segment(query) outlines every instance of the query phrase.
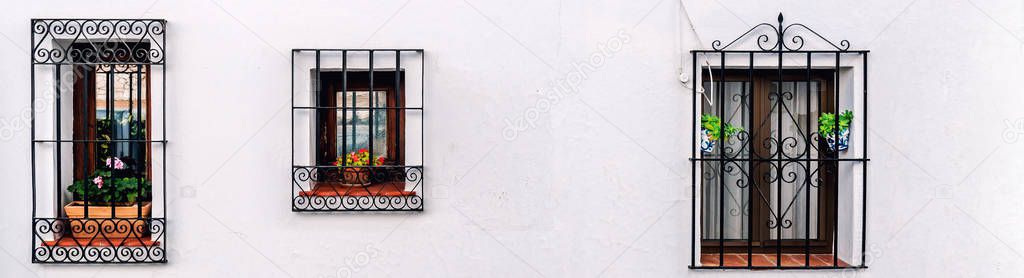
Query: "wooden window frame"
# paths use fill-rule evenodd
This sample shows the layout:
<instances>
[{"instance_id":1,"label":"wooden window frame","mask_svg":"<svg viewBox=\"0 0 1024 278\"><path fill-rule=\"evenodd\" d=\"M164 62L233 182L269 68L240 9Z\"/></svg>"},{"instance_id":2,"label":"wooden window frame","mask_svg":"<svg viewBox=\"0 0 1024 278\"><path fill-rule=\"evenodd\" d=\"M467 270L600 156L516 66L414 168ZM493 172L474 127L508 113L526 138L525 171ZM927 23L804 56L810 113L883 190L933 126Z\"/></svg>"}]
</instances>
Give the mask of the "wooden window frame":
<instances>
[{"instance_id":1,"label":"wooden window frame","mask_svg":"<svg viewBox=\"0 0 1024 278\"><path fill-rule=\"evenodd\" d=\"M781 253L802 253L808 250L814 254L832 254L834 230L837 213L838 196L835 189L838 182L838 177L823 170L819 170L824 185L818 187L818 197L817 234L808 243L803 239L771 239L771 228L760 225L748 225L750 239L724 239L724 253L745 253L749 250L756 254L773 254L779 251L780 241L782 246ZM779 81L780 73L778 69L725 69L723 74L723 70L716 70L712 72L715 82L752 82L753 104L752 110L753 115L771 115L771 103L768 96L772 88L772 82ZM818 104L819 113L834 113L834 91L836 70L832 69L811 69L809 73L807 69L784 69L781 73L782 82L808 82L808 74L811 82L818 82L819 95ZM750 217L757 218L751 223L765 223L771 216L770 205L759 201L748 201L752 203ZM701 254L718 254L722 243L717 239L704 238L702 231L701 242ZM752 183L749 188L771 193L771 185ZM834 161L828 162L820 161L819 169L837 169L838 163ZM770 134L770 124L756 126L760 129L755 134ZM761 144L750 144L758 147L751 150L764 156L766 151ZM760 165L766 162L748 162L750 169L768 168ZM700 207L700 225L704 228L704 206ZM818 158L828 158L827 152L818 152ZM818 140L818 150L826 149L824 143ZM761 138L749 138L753 142L760 142ZM711 80L705 72L702 80ZM761 122L756 119L750 124L757 125ZM705 92L713 97L718 92ZM756 177L766 169L760 169Z\"/></svg>"},{"instance_id":2,"label":"wooden window frame","mask_svg":"<svg viewBox=\"0 0 1024 278\"><path fill-rule=\"evenodd\" d=\"M320 88L316 106L324 109L317 109L315 153L316 164L322 166L332 165L338 156L337 149L337 114L341 107L337 103L337 93L345 89L349 91L384 91L387 97L386 102L386 112L387 118L386 129L387 137L386 141L387 149L385 165L404 165L405 143L405 125L406 121L404 108L405 100L404 72L399 72L397 88L394 70L374 70L372 87L370 80L370 72L366 70L354 70L350 69L345 72L337 71L320 71Z\"/></svg>"}]
</instances>

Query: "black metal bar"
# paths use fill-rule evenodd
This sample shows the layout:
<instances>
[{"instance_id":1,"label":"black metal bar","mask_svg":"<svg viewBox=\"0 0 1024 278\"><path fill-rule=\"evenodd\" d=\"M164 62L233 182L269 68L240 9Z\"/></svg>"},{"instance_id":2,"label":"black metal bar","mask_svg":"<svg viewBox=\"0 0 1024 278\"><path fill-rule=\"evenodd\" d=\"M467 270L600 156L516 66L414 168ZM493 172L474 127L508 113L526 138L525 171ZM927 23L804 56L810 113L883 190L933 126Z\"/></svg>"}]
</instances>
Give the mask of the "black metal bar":
<instances>
[{"instance_id":1,"label":"black metal bar","mask_svg":"<svg viewBox=\"0 0 1024 278\"><path fill-rule=\"evenodd\" d=\"M747 162L748 168L748 181L750 181L747 187L747 202L751 204L747 206L749 211L747 217L747 266L751 267L753 263L752 257L753 253L753 226L754 228L752 198L755 187L753 170L754 172L756 168L754 161ZM753 127L755 121L753 109L754 103L754 79L753 75L754 71L754 52L748 53L748 83L745 84L744 89L748 96L747 99L751 111L748 116L750 125L748 133L748 142L753 142L754 135L753 133L756 128ZM751 146L748 151L748 156L753 155L753 149ZM747 109L740 109L745 112Z\"/></svg>"},{"instance_id":2,"label":"black metal bar","mask_svg":"<svg viewBox=\"0 0 1024 278\"><path fill-rule=\"evenodd\" d=\"M316 51L325 52L346 52L353 51L357 52L380 51L386 51L384 52L393 51L399 51L420 52L420 53L424 52L424 49L416 49L394 48L381 48L377 49L357 48L348 48L344 49L336 48L318 48L320 49L312 48L300 48L296 49L293 49L293 51L302 52L312 52Z\"/></svg>"},{"instance_id":3,"label":"black metal bar","mask_svg":"<svg viewBox=\"0 0 1024 278\"><path fill-rule=\"evenodd\" d=\"M125 139L95 140L91 139L85 140L84 139L80 140L56 140L45 139L41 140L31 140L35 143L95 143L102 142L125 143L167 143L167 140L147 140Z\"/></svg>"},{"instance_id":4,"label":"black metal bar","mask_svg":"<svg viewBox=\"0 0 1024 278\"><path fill-rule=\"evenodd\" d=\"M109 127L109 136L107 142L110 157L115 157L118 152L119 143L112 143L109 141L117 137L116 126L112 118L115 113L115 107L114 100L116 96L115 85L117 84L114 82L115 76L113 65L107 73L106 98L106 116ZM110 218L115 218L116 214L115 202L110 202ZM109 180L112 184L115 178L115 171L111 170ZM109 167L113 170L113 161Z\"/></svg>"},{"instance_id":5,"label":"black metal bar","mask_svg":"<svg viewBox=\"0 0 1024 278\"><path fill-rule=\"evenodd\" d=\"M295 115L296 111L295 106L295 58L296 52L292 51L290 58L290 93L290 104L292 108L290 112L290 161L291 165L295 165ZM296 196L296 186L293 181L292 187L290 185L291 195L289 196ZM294 199L293 199L289 202L292 210L297 210ZM295 173L293 170L291 173L292 178L294 178ZM313 121L315 124L315 115ZM313 106L318 104L312 103ZM315 161L315 154L314 159Z\"/></svg>"},{"instance_id":6,"label":"black metal bar","mask_svg":"<svg viewBox=\"0 0 1024 278\"><path fill-rule=\"evenodd\" d=\"M417 50L421 55L420 64L420 71L421 75L420 80L420 107L426 107L425 100L425 75L426 69L425 65L426 61L426 53L422 50ZM420 133L420 165L426 165L425 158L425 135L426 131L425 127L426 119L426 113L421 111L421 117L420 122L421 126ZM425 179L420 179L421 186L419 189L424 196L426 193ZM420 201L420 208L422 209L425 205L426 200L425 198ZM420 167L420 173L424 174L424 169Z\"/></svg>"},{"instance_id":7,"label":"black metal bar","mask_svg":"<svg viewBox=\"0 0 1024 278\"><path fill-rule=\"evenodd\" d=\"M161 178L162 182L161 186L163 199L161 198L162 203L161 224L166 226L166 220L168 208L166 195L167 193L167 148L166 141L168 137L166 120L167 102L166 94L167 90L167 74L168 69L166 64L161 63L161 99L162 131L161 140L165 140L164 144L160 144L162 156L162 165L161 170L162 174ZM166 227L160 231L165 242L168 240L168 232ZM166 36L161 36L163 50L166 54L167 41L166 43ZM166 256L160 259L161 261L166 262ZM166 27L166 21L162 20L161 21ZM166 61L166 58L162 58L161 61Z\"/></svg>"},{"instance_id":8,"label":"black metal bar","mask_svg":"<svg viewBox=\"0 0 1024 278\"><path fill-rule=\"evenodd\" d=\"M776 270L780 269L785 270L860 270L867 269L867 267L854 266L850 267L835 267L831 266L821 267L780 267L774 266L770 267L760 266L755 266L753 267L691 267L688 269L695 270Z\"/></svg>"},{"instance_id":9,"label":"black metal bar","mask_svg":"<svg viewBox=\"0 0 1024 278\"><path fill-rule=\"evenodd\" d=\"M369 123L367 127L369 138L368 142L369 154L369 164L370 166L374 165L375 158L374 157L374 136L376 124L374 114L375 111L371 110L369 113ZM374 107L375 103L374 95L376 94L374 87L374 51L370 49L369 54L369 97L368 95L369 101L368 107Z\"/></svg>"},{"instance_id":10,"label":"black metal bar","mask_svg":"<svg viewBox=\"0 0 1024 278\"><path fill-rule=\"evenodd\" d=\"M35 66L36 58L29 54L29 77L32 81L29 85L29 113L29 127L30 125L29 135L31 143L29 148L31 153L32 163L32 217L34 224L36 219L36 145L36 64ZM36 32L29 32L31 39L29 42L29 49L35 48L36 40ZM36 242L36 232L34 228L29 239L34 243ZM32 257L33 263L35 263L36 257L34 254ZM30 26L36 26L34 20ZM61 215L58 209L57 216Z\"/></svg>"},{"instance_id":11,"label":"black metal bar","mask_svg":"<svg viewBox=\"0 0 1024 278\"><path fill-rule=\"evenodd\" d=\"M697 267L695 258L701 254L697 254L696 247L702 240L696 236L696 188L697 184L696 179L696 161L691 160L691 225L690 244L691 250L690 267ZM700 125L697 119L697 106L698 100L697 93L697 88L700 84L697 83L697 72L699 68L696 52L691 53L693 63L693 67L691 70L693 83L691 84L692 98L692 107L691 122L692 126L691 133L691 157L696 157L696 146L698 142L696 130Z\"/></svg>"},{"instance_id":12,"label":"black metal bar","mask_svg":"<svg viewBox=\"0 0 1024 278\"><path fill-rule=\"evenodd\" d=\"M55 137L59 139L61 138L61 101L61 83L62 79L60 75L61 65L56 65L54 73L55 83L54 87L55 103L55 112L54 125ZM56 211L60 211L62 196L62 191L61 187L62 181L61 172L62 168L61 159L62 152L61 148L61 144L56 144L56 151L54 155L55 163L55 181L56 185L55 192L56 198L54 203Z\"/></svg>"},{"instance_id":13,"label":"black metal bar","mask_svg":"<svg viewBox=\"0 0 1024 278\"><path fill-rule=\"evenodd\" d=\"M808 53L812 53L831 54L835 53L840 54L856 55L865 54L871 52L868 50L849 50L845 51L825 50L798 50L794 51L788 50L784 50L785 53L797 54ZM689 52L696 53L754 53L773 54L779 52L776 50L705 50L692 50Z\"/></svg>"},{"instance_id":14,"label":"black metal bar","mask_svg":"<svg viewBox=\"0 0 1024 278\"><path fill-rule=\"evenodd\" d=\"M867 94L868 90L868 55L865 53L862 58L863 68L862 80L863 80L862 96L863 106L862 116L864 125L864 127L862 131L863 157L868 158L868 134L868 120L867 116L868 112L868 98ZM861 224L862 228L861 247L861 267L865 266L866 260L866 241L867 211L866 207L868 190L867 185L867 163L861 163L862 169L862 212L862 220Z\"/></svg>"},{"instance_id":15,"label":"black metal bar","mask_svg":"<svg viewBox=\"0 0 1024 278\"><path fill-rule=\"evenodd\" d=\"M401 51L395 50L395 69L394 74L395 98L395 107L404 107L404 95L402 91L401 80L402 76L401 61ZM402 118L405 114L405 110L399 110L394 120L396 128L396 133L395 138L403 138L401 135L403 127L401 123ZM404 159L402 152L404 148L400 147L395 150L396 157L390 159L397 159L400 157ZM401 161L396 163L405 164L405 161ZM399 144L403 144L405 142L399 142ZM384 106L388 106L386 102Z\"/></svg>"},{"instance_id":16,"label":"black metal bar","mask_svg":"<svg viewBox=\"0 0 1024 278\"><path fill-rule=\"evenodd\" d=\"M128 96L129 106L128 112L129 116L128 137L129 139L133 138L132 131L134 126L134 118L133 109L134 104L132 96L134 89L139 87L135 87L133 82L134 78L132 74L128 74ZM128 153L130 157L134 160L135 156L134 152L134 143L128 143ZM141 189L139 188L138 179L136 179L136 191L138 195L136 195L136 202L141 195ZM135 207L137 207L137 211L136 218L141 218L142 213L141 209L142 209L141 203Z\"/></svg>"},{"instance_id":17,"label":"black metal bar","mask_svg":"<svg viewBox=\"0 0 1024 278\"><path fill-rule=\"evenodd\" d=\"M744 161L767 162L791 162L814 161L828 161L851 162L859 162L870 161L870 159L864 158L833 158L828 157L824 158L811 159L789 158L781 158L783 159L775 158L691 158L688 160L695 161Z\"/></svg>"},{"instance_id":18,"label":"black metal bar","mask_svg":"<svg viewBox=\"0 0 1024 278\"><path fill-rule=\"evenodd\" d=\"M139 116L134 116L129 108L129 112L133 115L130 122L135 128L129 127L129 137L131 138L132 129L140 131L136 138L147 139L145 138L152 135L147 131L144 135L141 130L145 128L145 126L140 127L141 121L150 115L148 113L144 114L142 105L143 95L143 85L142 81L143 77L141 65L137 74L135 91L136 93L136 112ZM129 143L131 146L137 144L140 149L141 157L136 159L134 167L145 167L145 169L135 169L138 176L153 179L148 174L148 168L146 165L150 164L149 157L150 148L142 143ZM136 178L136 190L137 218L141 219L143 214L142 209L143 205L142 198L144 197L142 193L142 186L145 186L141 178ZM146 70L147 82L149 79L150 69L147 66ZM150 188L150 194L149 198L151 199L153 190ZM150 94L149 89L146 87L146 94ZM146 161L140 164L141 159ZM131 107L131 97L129 93L130 103ZM133 152L128 152L135 156ZM150 101L148 97L145 100ZM150 105L147 102L147 107Z\"/></svg>"},{"instance_id":19,"label":"black metal bar","mask_svg":"<svg viewBox=\"0 0 1024 278\"><path fill-rule=\"evenodd\" d=\"M811 77L812 57L812 53L806 53L806 81L805 86L806 96L806 106L805 131L805 149L806 157L809 161L811 155L812 133L810 124L811 122ZM806 189L805 194L805 220L804 224L805 228L805 266L810 266L810 215L811 207L810 190L811 176L810 172L811 162L807 161L805 168L804 185Z\"/></svg>"},{"instance_id":20,"label":"black metal bar","mask_svg":"<svg viewBox=\"0 0 1024 278\"><path fill-rule=\"evenodd\" d=\"M342 140L342 153L338 154L338 156L347 156L348 152L348 138L347 127L348 123L347 116L351 111L347 102L347 97L349 93L347 86L348 84L347 51L342 51L342 101ZM355 104L354 93L353 94L353 106L357 106ZM347 160L342 160L343 166L348 166L343 163ZM338 106L336 102L334 106Z\"/></svg>"},{"instance_id":21,"label":"black metal bar","mask_svg":"<svg viewBox=\"0 0 1024 278\"><path fill-rule=\"evenodd\" d=\"M835 95L834 100L835 108L834 112L835 118L833 131L835 135L836 147L835 152L836 152L835 156L839 157L838 143L840 135L838 124L841 111L839 109L839 104L841 95L840 72L840 54L835 54ZM832 222L834 235L833 238L834 245L833 250L833 266L838 266L838 260L839 234L838 223L839 219L838 214L838 209L834 209L835 216ZM838 162L835 162L835 179L836 181L833 193L836 208L838 208L839 198L839 178L840 166Z\"/></svg>"},{"instance_id":22,"label":"black metal bar","mask_svg":"<svg viewBox=\"0 0 1024 278\"><path fill-rule=\"evenodd\" d=\"M719 173L718 177L719 189L719 216L718 220L719 226L719 264L724 266L724 206L725 184L724 179L725 175L724 170L724 162L719 160L718 167ZM725 90L724 86L726 82L722 79L716 87L718 92L714 92L717 99L715 103L719 104L717 113L719 118L718 150L719 154L718 157L725 157L725 139L724 124L725 119L724 114L724 105L723 103L725 99L724 94ZM725 55L723 52L720 56L720 65L719 63L720 76L724 77L725 63Z\"/></svg>"},{"instance_id":23,"label":"black metal bar","mask_svg":"<svg viewBox=\"0 0 1024 278\"><path fill-rule=\"evenodd\" d=\"M299 106L291 108L301 110L365 110L423 110L423 107L400 107L396 106L388 107L344 107L336 106L338 107L326 106Z\"/></svg>"},{"instance_id":24,"label":"black metal bar","mask_svg":"<svg viewBox=\"0 0 1024 278\"><path fill-rule=\"evenodd\" d=\"M784 152L782 144L782 122L783 104L784 98L782 97L783 93L783 50L781 46L778 50L778 65L777 69L778 73L778 80L774 83L776 87L776 102L778 113L778 117L777 140L779 140L777 146L777 155L780 159L784 157ZM782 268L782 222L785 216L781 214L782 208L782 193L783 189L782 176L782 164L777 169L777 193L776 200L777 206L776 213L777 217L776 222L776 236L778 244L776 266ZM779 31L778 38L783 38L782 29L782 21L780 17L779 24Z\"/></svg>"}]
</instances>

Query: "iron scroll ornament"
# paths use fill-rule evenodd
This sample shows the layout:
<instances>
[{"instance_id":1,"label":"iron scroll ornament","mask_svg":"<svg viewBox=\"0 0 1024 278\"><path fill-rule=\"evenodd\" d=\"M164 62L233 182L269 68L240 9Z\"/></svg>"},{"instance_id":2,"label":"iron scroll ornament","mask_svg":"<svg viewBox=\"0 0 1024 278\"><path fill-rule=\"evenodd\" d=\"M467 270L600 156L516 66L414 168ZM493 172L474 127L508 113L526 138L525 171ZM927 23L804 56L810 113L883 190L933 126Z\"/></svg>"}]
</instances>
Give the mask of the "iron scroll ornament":
<instances>
[{"instance_id":1,"label":"iron scroll ornament","mask_svg":"<svg viewBox=\"0 0 1024 278\"><path fill-rule=\"evenodd\" d=\"M31 24L32 38L32 63L40 64L164 64L164 52L166 21L154 19L33 19ZM47 44L48 41L61 41L61 43ZM85 45L85 47L76 47L76 45Z\"/></svg>"},{"instance_id":2,"label":"iron scroll ornament","mask_svg":"<svg viewBox=\"0 0 1024 278\"><path fill-rule=\"evenodd\" d=\"M838 45L805 25L800 23L794 23L787 25L783 25L784 18L782 13L779 13L777 26L769 23L761 23L754 26L727 44L723 46L721 40L716 40L712 42L712 49L716 51L723 51L754 32L755 30L767 28L772 31L757 36L757 45L760 50L765 51L798 51L802 49L805 43L804 37L798 34L787 37L787 35L792 34L800 28L819 38L839 51L848 51L850 47L850 42L846 39L839 41ZM791 33L790 28L794 28ZM774 40L771 38L774 34Z\"/></svg>"}]
</instances>

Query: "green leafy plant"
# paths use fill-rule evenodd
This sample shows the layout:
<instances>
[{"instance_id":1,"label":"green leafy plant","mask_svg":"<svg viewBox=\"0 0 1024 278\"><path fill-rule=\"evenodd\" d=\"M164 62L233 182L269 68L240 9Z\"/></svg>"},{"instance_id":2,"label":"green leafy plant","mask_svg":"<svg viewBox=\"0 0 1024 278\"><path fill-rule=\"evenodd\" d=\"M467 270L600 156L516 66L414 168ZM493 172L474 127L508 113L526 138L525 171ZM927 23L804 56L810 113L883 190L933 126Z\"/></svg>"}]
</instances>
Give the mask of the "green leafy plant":
<instances>
[{"instance_id":1,"label":"green leafy plant","mask_svg":"<svg viewBox=\"0 0 1024 278\"><path fill-rule=\"evenodd\" d=\"M701 119L702 129L709 131L709 140L718 140L721 136L724 141L744 129L728 123L722 124L721 120L719 117L709 114L702 114Z\"/></svg>"},{"instance_id":2,"label":"green leafy plant","mask_svg":"<svg viewBox=\"0 0 1024 278\"><path fill-rule=\"evenodd\" d=\"M78 180L68 187L75 201L88 201L92 204L102 205L107 204L119 204L150 200L151 182L144 177L139 176L131 171L125 169L124 162L119 158L106 158L106 167L101 167L93 172L88 179Z\"/></svg>"},{"instance_id":3,"label":"green leafy plant","mask_svg":"<svg viewBox=\"0 0 1024 278\"><path fill-rule=\"evenodd\" d=\"M845 110L844 112L839 114L838 123L837 122L835 114L831 113L823 113L820 115L818 120L819 124L819 134L826 135L835 133L835 128L838 127L838 133L841 133L849 128L853 118L853 113L849 110Z\"/></svg>"}]
</instances>

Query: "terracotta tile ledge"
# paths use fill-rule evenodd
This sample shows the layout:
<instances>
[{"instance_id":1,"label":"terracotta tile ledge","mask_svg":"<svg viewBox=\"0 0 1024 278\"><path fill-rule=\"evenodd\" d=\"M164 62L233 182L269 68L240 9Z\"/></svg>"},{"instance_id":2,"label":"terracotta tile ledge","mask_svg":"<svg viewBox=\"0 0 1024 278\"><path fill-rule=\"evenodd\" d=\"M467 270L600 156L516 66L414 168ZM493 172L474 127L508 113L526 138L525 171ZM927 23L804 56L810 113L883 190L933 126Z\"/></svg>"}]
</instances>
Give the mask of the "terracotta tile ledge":
<instances>
[{"instance_id":1,"label":"terracotta tile ledge","mask_svg":"<svg viewBox=\"0 0 1024 278\"><path fill-rule=\"evenodd\" d=\"M299 196L337 197L354 197L377 196L391 197L412 196L418 195L415 191L404 191L405 183L401 182L391 182L387 183L375 184L363 187L352 187L340 185L324 184L315 185L313 190L299 192Z\"/></svg>"},{"instance_id":2,"label":"terracotta tile ledge","mask_svg":"<svg viewBox=\"0 0 1024 278\"><path fill-rule=\"evenodd\" d=\"M108 239L100 237L92 238L84 238L78 239L68 236L66 236L58 240L50 241L44 241L41 246L50 247L131 247L143 247L160 246L160 241L153 241L149 236L137 238L113 239L115 238Z\"/></svg>"},{"instance_id":3,"label":"terracotta tile ledge","mask_svg":"<svg viewBox=\"0 0 1024 278\"><path fill-rule=\"evenodd\" d=\"M715 267L722 266L719 259L724 258L725 263L724 267L747 267L750 260L745 253L725 253L722 257L716 252L711 254L701 254L701 265L707 267ZM754 267L776 267L778 258L777 254L752 254L752 260L750 265ZM806 254L788 254L784 253L781 258L783 267L805 267L807 262ZM811 254L809 260L809 267L833 267L833 255L829 254ZM850 265L839 259L836 267L849 267Z\"/></svg>"}]
</instances>

